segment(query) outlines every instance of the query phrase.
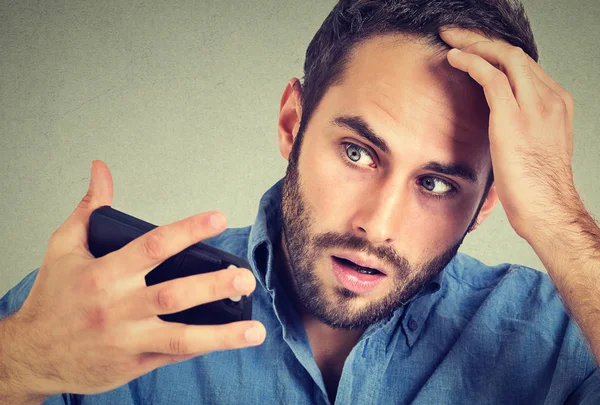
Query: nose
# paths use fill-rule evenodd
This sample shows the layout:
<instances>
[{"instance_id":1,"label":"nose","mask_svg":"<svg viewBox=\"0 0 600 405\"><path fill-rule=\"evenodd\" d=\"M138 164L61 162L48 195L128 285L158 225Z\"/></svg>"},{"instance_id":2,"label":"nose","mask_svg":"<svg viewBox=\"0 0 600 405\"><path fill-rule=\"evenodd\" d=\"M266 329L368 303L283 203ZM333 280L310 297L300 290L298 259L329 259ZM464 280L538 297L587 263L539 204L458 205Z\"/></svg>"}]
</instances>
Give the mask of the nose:
<instances>
[{"instance_id":1,"label":"nose","mask_svg":"<svg viewBox=\"0 0 600 405\"><path fill-rule=\"evenodd\" d=\"M352 230L359 236L369 240L373 245L384 244L392 244L397 240L403 218L407 211L409 190L407 184L402 184L396 180L396 182L389 181L377 185L377 189L366 194L365 198L357 202L357 209L355 214L352 218Z\"/></svg>"}]
</instances>

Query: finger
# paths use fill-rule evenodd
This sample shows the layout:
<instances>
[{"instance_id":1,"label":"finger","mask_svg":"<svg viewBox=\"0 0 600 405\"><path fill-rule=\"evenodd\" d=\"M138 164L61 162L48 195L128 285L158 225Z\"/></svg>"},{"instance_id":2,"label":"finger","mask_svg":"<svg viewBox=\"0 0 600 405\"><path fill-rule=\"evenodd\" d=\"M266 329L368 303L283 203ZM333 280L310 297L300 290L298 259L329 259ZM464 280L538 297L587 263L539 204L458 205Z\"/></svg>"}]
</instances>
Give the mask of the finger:
<instances>
[{"instance_id":1,"label":"finger","mask_svg":"<svg viewBox=\"0 0 600 405\"><path fill-rule=\"evenodd\" d=\"M55 253L63 254L73 250L74 247L78 247L88 249L87 240L89 221L89 217L94 210L102 206L112 204L113 194L113 182L111 172L104 162L100 160L95 160L92 162L90 183L86 194L82 199L79 204L66 220L55 232L52 236L52 240L59 239L61 242L52 247Z\"/></svg>"},{"instance_id":2,"label":"finger","mask_svg":"<svg viewBox=\"0 0 600 405\"><path fill-rule=\"evenodd\" d=\"M557 95L563 98L570 96L563 88L546 74L539 64L534 61L531 57L519 48L509 46L501 42L496 42L489 44L477 43L462 49L465 51L475 53L494 64L498 64L504 71L504 66L501 60L494 53L490 52L491 48L498 47L498 49L505 48L504 52L509 54L512 52L517 60L523 60L518 64L524 68L525 63L530 71L540 98L543 100L547 97Z\"/></svg>"},{"instance_id":3,"label":"finger","mask_svg":"<svg viewBox=\"0 0 600 405\"><path fill-rule=\"evenodd\" d=\"M572 118L573 104L570 105L562 96L540 78L536 72L543 71L539 65L519 48L507 45L501 42L487 42L477 42L463 49L463 52L473 53L480 56L493 65L498 65L502 71L506 73L509 79L513 92L521 110L534 114L538 114L544 110L544 106L549 100L562 99L565 103L569 117L569 125L572 125ZM560 92L565 93L564 89Z\"/></svg>"},{"instance_id":4,"label":"finger","mask_svg":"<svg viewBox=\"0 0 600 405\"><path fill-rule=\"evenodd\" d=\"M519 107L510 86L507 76L502 72L494 67L480 56L454 49L448 53L448 61L454 67L467 73L478 83L483 87L484 93L489 106L491 114L500 114L508 119L515 118L519 113Z\"/></svg>"},{"instance_id":5,"label":"finger","mask_svg":"<svg viewBox=\"0 0 600 405\"><path fill-rule=\"evenodd\" d=\"M450 26L444 26L439 29L439 34L443 41L452 47L462 49L477 42L486 41L493 41L494 39L486 36L482 31L472 28L467 29L465 28Z\"/></svg>"},{"instance_id":6,"label":"finger","mask_svg":"<svg viewBox=\"0 0 600 405\"><path fill-rule=\"evenodd\" d=\"M257 321L242 321L221 325L189 325L162 321L158 319L159 327L154 329L149 333L144 333L136 350L141 353L151 352L172 355L200 355L215 351L237 349L261 344L265 339L266 331L263 325Z\"/></svg>"},{"instance_id":7,"label":"finger","mask_svg":"<svg viewBox=\"0 0 600 405\"><path fill-rule=\"evenodd\" d=\"M570 92L569 92L547 74L541 66L537 63L527 54L531 69L544 84L550 88L564 100L567 110L569 121L569 125L572 129L573 118L574 114L574 99Z\"/></svg>"},{"instance_id":8,"label":"finger","mask_svg":"<svg viewBox=\"0 0 600 405\"><path fill-rule=\"evenodd\" d=\"M109 262L108 266L126 271L147 273L159 265L168 258L180 252L186 248L205 239L215 236L224 230L226 226L225 216L217 211L211 211L194 215L170 224L158 227L135 239L120 249L105 256Z\"/></svg>"},{"instance_id":9,"label":"finger","mask_svg":"<svg viewBox=\"0 0 600 405\"><path fill-rule=\"evenodd\" d=\"M481 57L491 64L497 67L507 75L512 90L520 109L524 111L538 111L543 99L551 89L544 85L537 77L529 66L529 59L523 50L520 48L508 45L502 42L480 41L461 49L464 52L472 53Z\"/></svg>"},{"instance_id":10,"label":"finger","mask_svg":"<svg viewBox=\"0 0 600 405\"><path fill-rule=\"evenodd\" d=\"M147 287L141 288L135 297L127 297L121 304L118 310L121 314L129 319L140 319L145 317L175 313L199 305L223 299L245 295L249 295L256 288L256 279L250 270L242 268L232 268L213 272L178 278Z\"/></svg>"}]
</instances>

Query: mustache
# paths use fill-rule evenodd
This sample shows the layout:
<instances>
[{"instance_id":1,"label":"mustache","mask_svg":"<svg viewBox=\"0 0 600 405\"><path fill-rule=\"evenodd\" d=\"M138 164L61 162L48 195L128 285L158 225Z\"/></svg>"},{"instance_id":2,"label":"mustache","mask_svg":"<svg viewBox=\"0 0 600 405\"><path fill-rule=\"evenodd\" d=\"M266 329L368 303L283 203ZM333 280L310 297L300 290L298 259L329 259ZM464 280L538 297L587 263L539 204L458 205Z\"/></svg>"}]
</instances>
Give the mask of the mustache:
<instances>
[{"instance_id":1,"label":"mustache","mask_svg":"<svg viewBox=\"0 0 600 405\"><path fill-rule=\"evenodd\" d=\"M323 249L340 249L356 251L365 253L370 256L376 257L389 266L401 272L406 272L410 271L411 267L407 259L397 253L393 248L386 246L376 247L372 247L369 242L355 235L341 235L334 232L328 232L314 236L313 241L316 248Z\"/></svg>"}]
</instances>

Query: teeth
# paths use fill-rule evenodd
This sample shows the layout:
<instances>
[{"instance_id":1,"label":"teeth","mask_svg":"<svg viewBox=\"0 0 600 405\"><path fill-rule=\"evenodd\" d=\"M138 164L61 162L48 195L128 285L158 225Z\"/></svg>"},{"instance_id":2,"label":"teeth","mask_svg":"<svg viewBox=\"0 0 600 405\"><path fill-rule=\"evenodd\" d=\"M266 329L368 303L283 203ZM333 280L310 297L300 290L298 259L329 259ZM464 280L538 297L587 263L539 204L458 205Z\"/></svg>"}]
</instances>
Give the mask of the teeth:
<instances>
[{"instance_id":1,"label":"teeth","mask_svg":"<svg viewBox=\"0 0 600 405\"><path fill-rule=\"evenodd\" d=\"M377 274L382 274L378 270L360 266L353 262L346 259L340 259L342 260L350 267L357 271L358 272L364 274L372 274L370 275Z\"/></svg>"},{"instance_id":2,"label":"teeth","mask_svg":"<svg viewBox=\"0 0 600 405\"><path fill-rule=\"evenodd\" d=\"M238 302L240 301L242 297L240 296L234 296L229 298L231 301ZM236 268L238 267L232 264L227 267L228 269L232 268Z\"/></svg>"},{"instance_id":3,"label":"teeth","mask_svg":"<svg viewBox=\"0 0 600 405\"><path fill-rule=\"evenodd\" d=\"M365 274L375 274L380 273L377 271L372 269L368 269L360 267L356 269L359 272Z\"/></svg>"},{"instance_id":4,"label":"teeth","mask_svg":"<svg viewBox=\"0 0 600 405\"><path fill-rule=\"evenodd\" d=\"M368 268L360 267L356 267L356 269L359 273L368 274L377 274L380 273L376 270Z\"/></svg>"}]
</instances>

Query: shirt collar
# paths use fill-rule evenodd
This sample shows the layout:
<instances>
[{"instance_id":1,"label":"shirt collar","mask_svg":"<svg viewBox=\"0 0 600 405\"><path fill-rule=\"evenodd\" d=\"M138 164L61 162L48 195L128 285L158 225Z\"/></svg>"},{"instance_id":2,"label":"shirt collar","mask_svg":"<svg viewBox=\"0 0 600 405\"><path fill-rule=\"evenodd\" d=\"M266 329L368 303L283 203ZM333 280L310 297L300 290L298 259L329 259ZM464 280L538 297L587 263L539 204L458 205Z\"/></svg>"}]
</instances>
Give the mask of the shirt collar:
<instances>
[{"instance_id":1,"label":"shirt collar","mask_svg":"<svg viewBox=\"0 0 600 405\"><path fill-rule=\"evenodd\" d=\"M274 251L279 245L279 241L282 225L281 206L283 179L279 179L262 197L259 204L256 220L250 231L248 243L248 260L252 265L255 276L261 285L272 295L275 283L273 270L274 256ZM408 302L410 302L422 296L431 294L439 291L442 285L444 271L442 271L416 295Z\"/></svg>"},{"instance_id":2,"label":"shirt collar","mask_svg":"<svg viewBox=\"0 0 600 405\"><path fill-rule=\"evenodd\" d=\"M281 209L281 201L282 195L283 179L280 179L263 195L259 203L258 211L256 219L250 231L248 242L248 260L251 264L255 275L260 284L272 295L274 287L273 280L274 249L277 248L282 226Z\"/></svg>"}]
</instances>

